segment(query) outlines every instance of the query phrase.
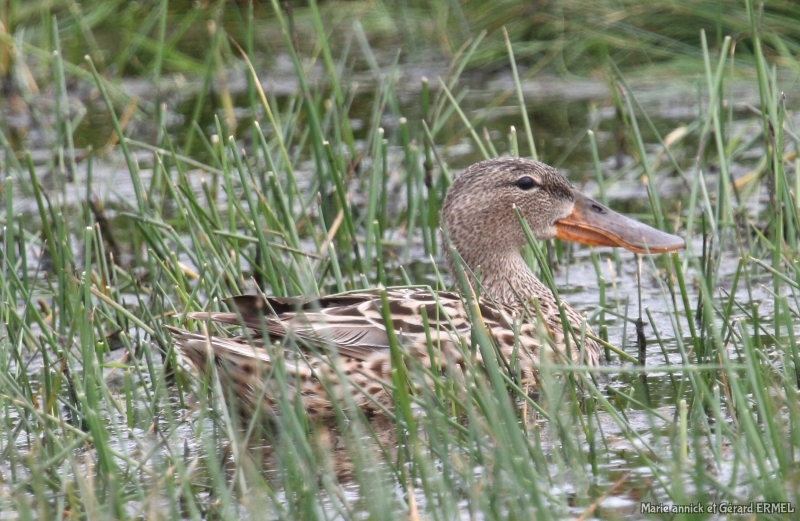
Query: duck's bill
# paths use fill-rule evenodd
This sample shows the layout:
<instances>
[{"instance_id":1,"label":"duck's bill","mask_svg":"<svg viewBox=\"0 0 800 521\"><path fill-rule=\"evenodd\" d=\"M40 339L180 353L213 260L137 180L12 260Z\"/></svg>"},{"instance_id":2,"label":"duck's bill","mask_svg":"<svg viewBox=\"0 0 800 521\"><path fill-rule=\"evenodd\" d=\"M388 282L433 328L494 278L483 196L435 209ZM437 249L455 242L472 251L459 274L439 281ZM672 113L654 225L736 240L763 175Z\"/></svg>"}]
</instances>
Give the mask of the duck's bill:
<instances>
[{"instance_id":1,"label":"duck's bill","mask_svg":"<svg viewBox=\"0 0 800 521\"><path fill-rule=\"evenodd\" d=\"M636 253L660 253L685 248L685 243L682 238L661 231L617 213L574 190L574 210L569 216L556 222L555 226L558 238L590 245L620 247Z\"/></svg>"}]
</instances>

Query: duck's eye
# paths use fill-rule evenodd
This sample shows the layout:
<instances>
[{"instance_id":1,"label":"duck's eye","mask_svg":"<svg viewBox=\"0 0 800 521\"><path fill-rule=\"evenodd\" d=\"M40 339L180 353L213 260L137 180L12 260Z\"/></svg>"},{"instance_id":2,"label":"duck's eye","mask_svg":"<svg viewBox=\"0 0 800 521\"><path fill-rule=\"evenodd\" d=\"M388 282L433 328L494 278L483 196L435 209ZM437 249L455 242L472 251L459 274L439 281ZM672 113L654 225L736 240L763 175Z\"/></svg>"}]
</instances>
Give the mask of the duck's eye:
<instances>
[{"instance_id":1,"label":"duck's eye","mask_svg":"<svg viewBox=\"0 0 800 521\"><path fill-rule=\"evenodd\" d=\"M530 190L539 186L539 185L535 180L528 176L523 176L517 180L515 184L519 188L523 190Z\"/></svg>"}]
</instances>

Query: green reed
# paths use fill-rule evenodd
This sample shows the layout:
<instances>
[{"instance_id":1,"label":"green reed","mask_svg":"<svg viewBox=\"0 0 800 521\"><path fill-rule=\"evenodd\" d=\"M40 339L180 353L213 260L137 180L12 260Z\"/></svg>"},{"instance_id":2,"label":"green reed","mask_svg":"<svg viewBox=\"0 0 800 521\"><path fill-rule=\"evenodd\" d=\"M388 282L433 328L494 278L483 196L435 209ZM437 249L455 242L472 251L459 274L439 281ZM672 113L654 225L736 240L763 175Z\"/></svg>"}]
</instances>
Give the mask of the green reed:
<instances>
[{"instance_id":1,"label":"green reed","mask_svg":"<svg viewBox=\"0 0 800 521\"><path fill-rule=\"evenodd\" d=\"M43 167L29 150L16 151L2 132L5 173L0 298L5 326L0 337L0 507L21 517L276 518L509 518L618 517L600 504L608 496L663 502L797 500L795 455L800 445L798 318L797 214L797 134L781 97L782 76L765 58L760 34L772 38L785 22L748 4L733 17L748 20L754 59L733 61L733 40L697 32L681 52L697 58L703 102L679 143L667 143L612 52L602 72L619 88L617 102L632 161L617 175L604 172L596 144L602 125L594 120L579 136L589 135L598 200L607 202L620 178L645 179L649 204L641 219L687 238L687 251L644 258L635 298L623 279L635 276L632 256L597 250L589 254L599 286L599 308L588 313L590 323L569 333L570 349L579 349L582 339L644 322L649 355L642 368L634 351L607 345L619 364L594 368L544 356L539 365L540 391L534 396L521 387L517 364L501 359L490 337L479 326L463 344L464 372L441 376L430 332L428 369L392 341L394 409L372 419L357 411L348 392L329 423L313 420L284 394L277 396L278 418L242 421L215 368L201 376L185 370L163 325L182 325L201 332L209 324L185 323L186 312L225 308L222 298L245 291L282 295L313 295L397 284L459 288L476 325L475 296L482 293L456 259L456 281L441 276L435 263L422 279L408 264L419 256L439 260L448 244L439 233L439 208L456 168L448 163L446 129L456 127L485 158L507 150L549 157L526 110L524 81L540 69L525 70L532 49L510 25L500 47L514 79L510 95L525 135L509 128L507 144L490 136L485 118L500 98L478 113L469 111L468 65L493 53L497 35L480 33L454 54L450 73L439 81L422 80L419 115L402 114L401 60L371 50L375 26L394 9L387 4L342 35L326 24L341 17L328 3L286 13L276 1L271 7L272 43L289 54L299 91L281 100L262 91L255 66L241 65L249 83L245 105L253 119L232 122L225 113L231 94L221 89L218 117L204 123L208 93L196 97L182 138L169 134L159 101L140 99L136 116L157 127L155 142L123 127L121 115L129 101L108 75L111 63L120 70L145 51L154 55L145 75L158 79L175 68L193 72L205 88L218 79L223 66L244 61L229 36L256 62L260 23L255 2L243 10L245 32L235 32L221 1L206 12L195 6L174 27L167 1L140 17L134 6L85 2L76 15L45 16L35 35L22 38L21 49L50 67L45 77L54 90L57 145ZM113 151L83 151L76 144L77 120L68 111L70 81L97 88L119 143ZM741 75L752 77L759 87L758 138L734 128L730 84ZM105 56L91 21L110 18L110 8L123 9L124 52ZM568 299L562 273L552 268L546 248L530 235L525 257L549 288ZM113 161L132 193L120 206L103 208L97 167ZM216 24L201 57L187 57L181 40L205 16ZM293 384L279 345L266 344L276 363L263 376L282 388ZM759 147L764 152L752 180L738 185L732 168ZM659 180L672 174L687 184L679 205L661 198ZM89 171L77 202L69 200L68 169L80 173L84 160ZM363 63L376 87L368 99L350 86ZM753 217L745 208L764 188L771 209ZM431 24L448 24L453 14L437 3ZM34 215L16 214L17 197L28 197ZM311 65L316 58L326 75L323 84L313 82ZM557 261L568 265L571 250L558 246ZM54 51L80 35L87 44ZM20 42L11 32L0 36L3 46ZM647 305L665 308L660 321ZM573 32L557 48L569 50ZM336 377L352 385L334 362ZM351 126L357 116L367 128Z\"/></svg>"}]
</instances>

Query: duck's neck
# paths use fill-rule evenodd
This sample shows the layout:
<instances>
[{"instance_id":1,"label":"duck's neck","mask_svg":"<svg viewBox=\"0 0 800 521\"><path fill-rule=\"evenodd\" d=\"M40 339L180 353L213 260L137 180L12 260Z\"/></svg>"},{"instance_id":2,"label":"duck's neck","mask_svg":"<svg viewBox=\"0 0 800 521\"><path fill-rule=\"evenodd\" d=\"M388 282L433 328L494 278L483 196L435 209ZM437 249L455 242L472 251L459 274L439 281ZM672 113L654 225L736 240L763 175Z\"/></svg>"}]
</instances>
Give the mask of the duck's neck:
<instances>
[{"instance_id":1,"label":"duck's neck","mask_svg":"<svg viewBox=\"0 0 800 521\"><path fill-rule=\"evenodd\" d=\"M555 304L555 300L551 291L540 282L530 269L518 251L512 251L504 254L493 254L474 259L464 258L465 263L475 272L479 271L479 280L484 291L493 299L501 303L517 308L521 307L533 298L538 298L542 307L548 308ZM450 266L451 273L455 273L452 260L448 259Z\"/></svg>"}]
</instances>

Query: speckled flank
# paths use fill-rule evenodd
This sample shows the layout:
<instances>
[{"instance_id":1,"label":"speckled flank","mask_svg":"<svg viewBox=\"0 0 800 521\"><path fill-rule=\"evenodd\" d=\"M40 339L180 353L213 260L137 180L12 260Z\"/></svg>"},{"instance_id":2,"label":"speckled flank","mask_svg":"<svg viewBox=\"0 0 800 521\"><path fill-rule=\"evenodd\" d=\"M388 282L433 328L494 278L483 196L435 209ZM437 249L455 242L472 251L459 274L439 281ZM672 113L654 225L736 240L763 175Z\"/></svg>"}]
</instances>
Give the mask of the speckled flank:
<instances>
[{"instance_id":1,"label":"speckled flank","mask_svg":"<svg viewBox=\"0 0 800 521\"><path fill-rule=\"evenodd\" d=\"M232 313L191 313L189 318L246 326L258 332L264 324L271 339L284 347L269 351L284 353L287 387L279 389L274 378L267 377L273 362L263 344L239 338L208 337L169 326L180 352L198 371L205 371L207 360L213 359L220 370L222 384L239 399L238 408L247 415L262 395L264 410L275 412L277 393L284 393L292 401L299 399L312 416L324 416L332 413L332 399L344 406L343 393L348 392L357 406L374 411L393 405L386 384L391 381L391 361L388 336L380 310L380 293L376 290L311 299L262 299L254 295L230 298ZM445 230L460 256L473 271L479 271L484 294L478 305L486 329L509 364L518 367L524 384L533 389L537 383L535 368L543 345L554 346L550 360L565 361L566 346L557 303L552 294L532 273L518 252L527 241L513 210L518 208L538 240L555 237L554 223L572 213L574 189L560 173L545 164L522 159L502 158L479 162L463 172L450 187L442 211ZM481 364L480 352L470 360L471 324L459 294L451 292L432 292L427 289L392 289L387 292L393 328L405 351L423 366L454 375L471 364ZM600 347L588 338L583 346L571 348L571 360L596 365L600 360ZM580 335L583 319L572 307L562 303L571 326ZM448 255L448 264L452 274L454 264ZM430 327L426 332L425 318Z\"/></svg>"}]
</instances>

